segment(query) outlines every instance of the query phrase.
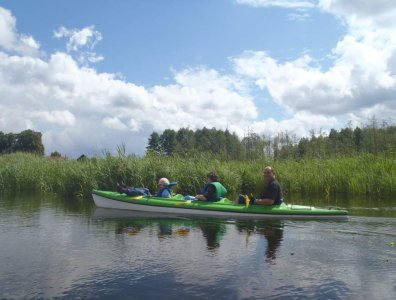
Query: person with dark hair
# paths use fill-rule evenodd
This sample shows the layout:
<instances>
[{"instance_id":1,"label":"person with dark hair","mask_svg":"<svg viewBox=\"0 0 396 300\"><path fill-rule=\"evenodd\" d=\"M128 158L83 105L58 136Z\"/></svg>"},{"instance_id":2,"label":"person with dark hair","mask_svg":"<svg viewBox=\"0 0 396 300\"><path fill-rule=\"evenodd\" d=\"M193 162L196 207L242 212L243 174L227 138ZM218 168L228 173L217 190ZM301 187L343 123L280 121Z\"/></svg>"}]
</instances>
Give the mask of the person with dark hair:
<instances>
[{"instance_id":1,"label":"person with dark hair","mask_svg":"<svg viewBox=\"0 0 396 300\"><path fill-rule=\"evenodd\" d=\"M261 195L260 199L256 199L254 200L254 204L263 205L278 205L282 204L283 200L282 192L281 187L278 181L276 180L275 171L272 167L268 166L264 168L263 174L264 178L267 183L267 187L265 193Z\"/></svg>"},{"instance_id":2,"label":"person with dark hair","mask_svg":"<svg viewBox=\"0 0 396 300\"><path fill-rule=\"evenodd\" d=\"M195 196L196 199L202 201L215 202L220 200L226 195L227 191L227 190L219 181L219 177L217 173L213 171L207 174L207 182L204 187L202 193Z\"/></svg>"},{"instance_id":3,"label":"person with dark hair","mask_svg":"<svg viewBox=\"0 0 396 300\"><path fill-rule=\"evenodd\" d=\"M255 198L251 195L249 196L250 204L265 205L281 205L283 202L282 190L280 185L278 181L276 180L275 171L272 167L268 166L264 168L263 175L267 185L265 192L259 198ZM246 204L248 198L240 193L238 200L237 198L237 203L242 204Z\"/></svg>"}]
</instances>

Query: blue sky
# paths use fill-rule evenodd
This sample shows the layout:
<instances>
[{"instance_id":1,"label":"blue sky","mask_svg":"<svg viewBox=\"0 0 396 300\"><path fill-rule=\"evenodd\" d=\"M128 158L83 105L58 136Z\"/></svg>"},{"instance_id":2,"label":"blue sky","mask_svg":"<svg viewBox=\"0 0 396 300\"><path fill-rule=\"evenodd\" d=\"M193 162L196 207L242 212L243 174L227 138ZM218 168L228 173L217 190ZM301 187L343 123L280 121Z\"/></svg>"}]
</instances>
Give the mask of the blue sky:
<instances>
[{"instance_id":1,"label":"blue sky","mask_svg":"<svg viewBox=\"0 0 396 300\"><path fill-rule=\"evenodd\" d=\"M257 8L227 0L205 1L78 1L39 1L39 7L35 1L24 0L20 1L9 1L5 7L10 9L18 21L18 31L31 35L41 43L43 49L48 53L64 49L64 41L53 39L53 31L62 26L69 28L82 28L93 25L103 35L103 42L99 42L95 50L106 58L95 66L98 71L115 73L121 72L127 80L138 84L151 85L169 82L171 68L182 69L188 66L203 65L221 70L230 68L227 57L239 55L245 50L261 50L265 49L280 60L284 60L296 58L309 49L320 57L329 52L342 34L343 29L331 14L311 13L312 20L301 22L289 21L290 10L282 8Z\"/></svg>"},{"instance_id":2,"label":"blue sky","mask_svg":"<svg viewBox=\"0 0 396 300\"><path fill-rule=\"evenodd\" d=\"M229 128L241 136L249 129L272 137L282 130L300 136L308 135L311 130L325 130L344 127L350 121L355 125L362 125L372 116L391 119L395 114L396 68L395 23L393 19L396 10L390 0L371 1L323 0L267 0L163 1L36 1L0 1L0 132L18 132L29 128L42 132L47 154L55 150L72 157L84 153L89 155L100 154L104 149L114 151L119 144L125 143L129 152L143 154L149 133L155 130L160 132L167 128L189 127L193 129L205 127Z\"/></svg>"}]
</instances>

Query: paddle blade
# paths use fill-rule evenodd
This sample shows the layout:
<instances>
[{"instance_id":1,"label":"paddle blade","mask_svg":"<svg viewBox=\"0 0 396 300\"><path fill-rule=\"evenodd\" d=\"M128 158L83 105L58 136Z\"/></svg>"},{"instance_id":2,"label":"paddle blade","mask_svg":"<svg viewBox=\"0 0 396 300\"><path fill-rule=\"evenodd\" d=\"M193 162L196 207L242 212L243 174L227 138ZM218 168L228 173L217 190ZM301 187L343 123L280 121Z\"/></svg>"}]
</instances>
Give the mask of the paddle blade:
<instances>
[{"instance_id":1,"label":"paddle blade","mask_svg":"<svg viewBox=\"0 0 396 300\"><path fill-rule=\"evenodd\" d=\"M192 202L192 200L186 200L188 201L181 202L177 202L176 205L179 206L187 204Z\"/></svg>"},{"instance_id":2,"label":"paddle blade","mask_svg":"<svg viewBox=\"0 0 396 300\"><path fill-rule=\"evenodd\" d=\"M145 196L134 196L136 197L131 197L127 199L129 200L138 200L143 198Z\"/></svg>"},{"instance_id":3,"label":"paddle blade","mask_svg":"<svg viewBox=\"0 0 396 300\"><path fill-rule=\"evenodd\" d=\"M250 199L248 195L246 195L246 207L248 208L250 204Z\"/></svg>"}]
</instances>

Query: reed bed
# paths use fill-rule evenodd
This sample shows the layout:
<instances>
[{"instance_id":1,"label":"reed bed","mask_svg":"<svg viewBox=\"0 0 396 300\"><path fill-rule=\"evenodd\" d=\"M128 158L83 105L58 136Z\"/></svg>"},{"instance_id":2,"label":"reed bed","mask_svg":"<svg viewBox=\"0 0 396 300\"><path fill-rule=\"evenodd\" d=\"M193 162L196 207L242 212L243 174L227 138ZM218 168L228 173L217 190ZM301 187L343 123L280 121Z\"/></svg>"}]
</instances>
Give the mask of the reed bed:
<instances>
[{"instance_id":1,"label":"reed bed","mask_svg":"<svg viewBox=\"0 0 396 300\"><path fill-rule=\"evenodd\" d=\"M256 196L263 191L264 187L262 172L264 165L272 165L277 173L277 177L283 188L286 197L291 194L332 196L339 195L351 195L394 196L396 192L396 159L392 157L367 155L329 159L309 159L298 161L293 160L285 161L221 161L207 155L199 154L189 158L158 156L153 155L142 158L131 156L113 156L109 154L104 156L80 161L65 159L54 160L49 158L23 153L0 155L0 189L3 193L28 192L56 193L64 195L90 198L92 189L114 190L117 182L138 187L147 187L154 193L157 189L158 178L166 177L179 183L173 191L186 195L193 195L201 191L206 179L206 174L214 169L219 173L222 182L228 189L231 196L240 193L252 193Z\"/></svg>"}]
</instances>

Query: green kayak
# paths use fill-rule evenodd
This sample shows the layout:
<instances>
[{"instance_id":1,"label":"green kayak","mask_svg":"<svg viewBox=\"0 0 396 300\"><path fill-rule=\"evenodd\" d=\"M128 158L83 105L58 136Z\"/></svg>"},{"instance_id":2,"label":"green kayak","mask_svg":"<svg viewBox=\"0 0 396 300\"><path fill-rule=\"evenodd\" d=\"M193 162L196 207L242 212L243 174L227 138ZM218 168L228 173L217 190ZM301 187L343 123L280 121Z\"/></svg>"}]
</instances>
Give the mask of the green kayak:
<instances>
[{"instance_id":1,"label":"green kayak","mask_svg":"<svg viewBox=\"0 0 396 300\"><path fill-rule=\"evenodd\" d=\"M117 192L109 191L93 190L93 199L97 207L118 209L140 211L158 213L166 213L178 215L212 216L217 217L225 217L248 218L260 219L275 218L306 219L346 218L348 214L347 210L335 208L318 208L310 206L287 204L276 205L270 206L254 205L247 206L242 204L238 204L225 198L217 202L209 202L185 200L182 195L176 195L171 198L147 197L137 196L139 197L131 197Z\"/></svg>"}]
</instances>

